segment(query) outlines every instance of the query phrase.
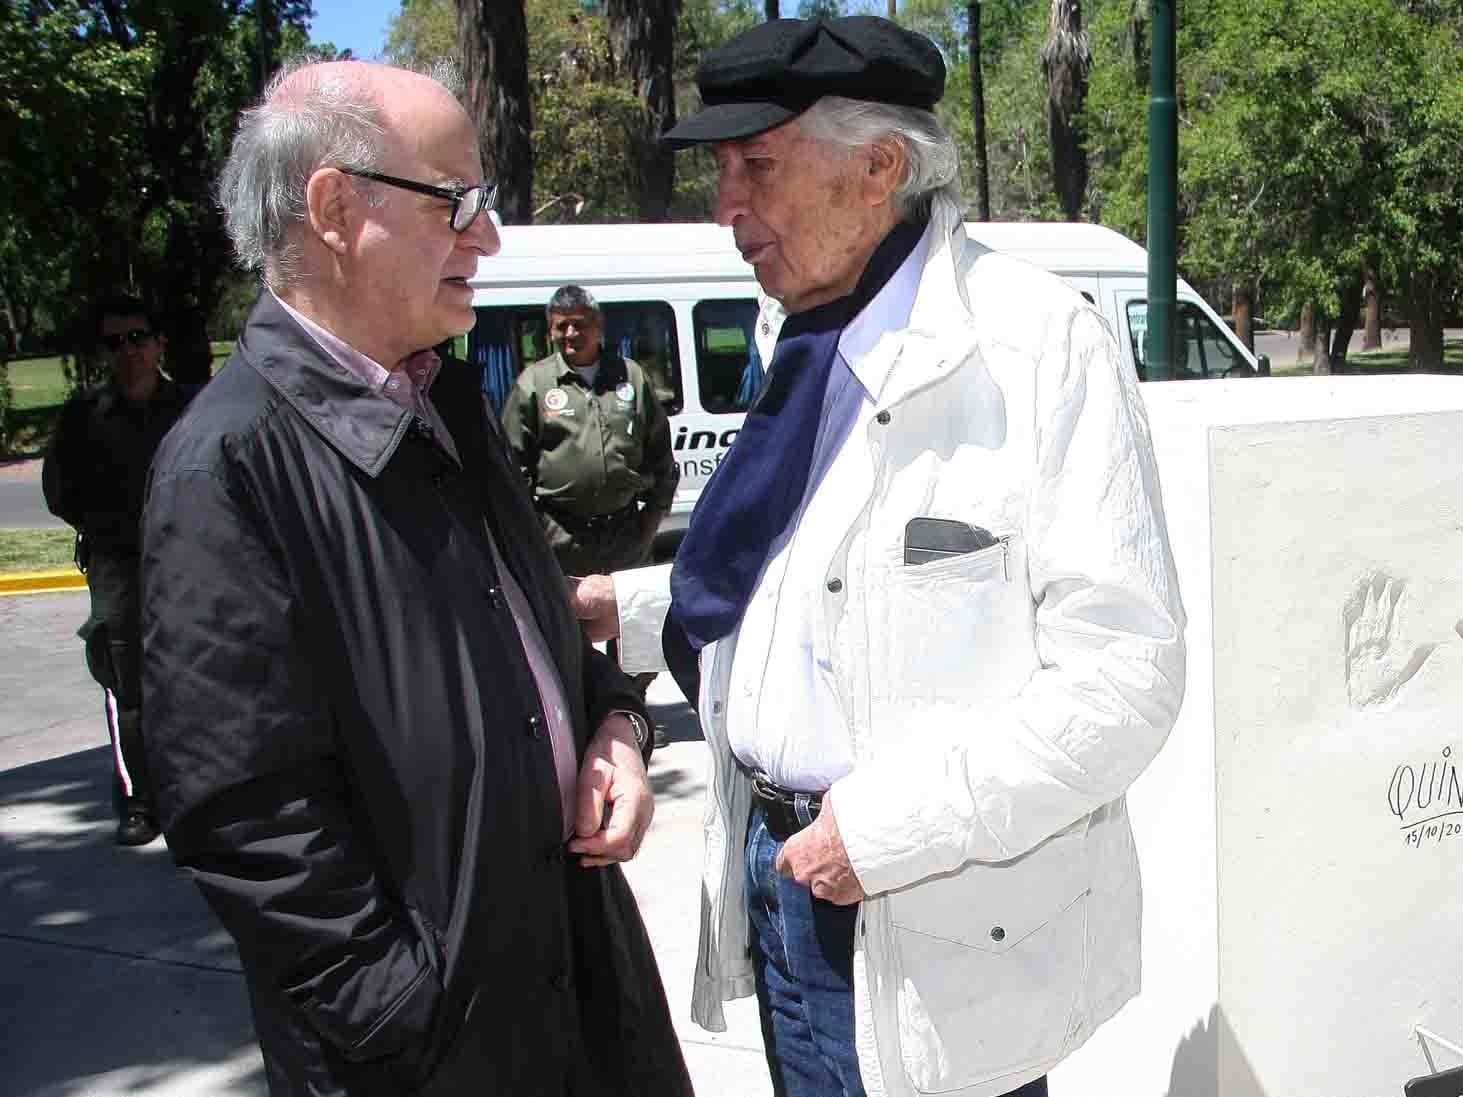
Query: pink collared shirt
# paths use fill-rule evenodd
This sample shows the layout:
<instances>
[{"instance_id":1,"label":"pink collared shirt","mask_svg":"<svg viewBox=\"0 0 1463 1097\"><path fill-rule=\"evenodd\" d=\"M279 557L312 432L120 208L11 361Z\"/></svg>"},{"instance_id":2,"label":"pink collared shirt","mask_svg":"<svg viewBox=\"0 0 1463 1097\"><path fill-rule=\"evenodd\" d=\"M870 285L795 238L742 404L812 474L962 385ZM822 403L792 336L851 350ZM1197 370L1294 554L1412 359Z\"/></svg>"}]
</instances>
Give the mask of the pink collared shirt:
<instances>
[{"instance_id":1,"label":"pink collared shirt","mask_svg":"<svg viewBox=\"0 0 1463 1097\"><path fill-rule=\"evenodd\" d=\"M423 419L432 430L434 438L460 467L461 462L450 434L426 395L441 366L441 360L431 348L418 351L400 362L395 369L389 370L275 296L278 302L335 362L376 392Z\"/></svg>"},{"instance_id":2,"label":"pink collared shirt","mask_svg":"<svg viewBox=\"0 0 1463 1097\"><path fill-rule=\"evenodd\" d=\"M577 787L577 760L566 695L547 644L526 597L500 553L486 522L484 530L502 587L536 685L547 728L561 802L564 838L573 836ZM278 302L335 362L364 382L369 388L425 420L432 429L435 441L462 467L454 442L426 394L440 369L441 360L432 349L416 352L389 371L275 296Z\"/></svg>"}]
</instances>

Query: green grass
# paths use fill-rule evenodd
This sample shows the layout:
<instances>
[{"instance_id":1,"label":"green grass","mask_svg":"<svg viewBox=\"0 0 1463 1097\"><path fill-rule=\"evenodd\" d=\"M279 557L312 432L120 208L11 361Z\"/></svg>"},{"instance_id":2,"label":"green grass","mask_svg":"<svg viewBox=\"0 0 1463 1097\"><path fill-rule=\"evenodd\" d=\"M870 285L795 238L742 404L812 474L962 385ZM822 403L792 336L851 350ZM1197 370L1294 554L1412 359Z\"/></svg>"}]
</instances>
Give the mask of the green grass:
<instances>
[{"instance_id":1,"label":"green grass","mask_svg":"<svg viewBox=\"0 0 1463 1097\"><path fill-rule=\"evenodd\" d=\"M64 401L66 394L66 385L60 358L55 356L12 361L9 365L9 378L17 410L28 410L56 405Z\"/></svg>"},{"instance_id":2,"label":"green grass","mask_svg":"<svg viewBox=\"0 0 1463 1097\"><path fill-rule=\"evenodd\" d=\"M1408 373L1408 352L1404 350L1385 350L1348 355L1345 372L1349 375L1370 375L1403 374ZM1444 341L1442 373L1463 373L1463 340ZM1313 371L1312 359L1306 359L1289 362L1272 362L1272 376L1310 376Z\"/></svg>"},{"instance_id":3,"label":"green grass","mask_svg":"<svg viewBox=\"0 0 1463 1097\"><path fill-rule=\"evenodd\" d=\"M74 532L68 527L39 529L0 529L0 572L48 570L73 565Z\"/></svg>"}]
</instances>

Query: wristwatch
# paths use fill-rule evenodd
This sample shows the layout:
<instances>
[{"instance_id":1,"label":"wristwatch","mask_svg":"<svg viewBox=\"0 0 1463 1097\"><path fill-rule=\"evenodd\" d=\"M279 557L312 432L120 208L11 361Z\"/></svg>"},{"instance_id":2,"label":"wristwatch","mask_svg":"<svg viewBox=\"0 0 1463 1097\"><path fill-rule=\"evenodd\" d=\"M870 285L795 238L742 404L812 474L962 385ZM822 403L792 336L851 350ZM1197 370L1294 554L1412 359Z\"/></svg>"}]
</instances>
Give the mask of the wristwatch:
<instances>
[{"instance_id":1,"label":"wristwatch","mask_svg":"<svg viewBox=\"0 0 1463 1097\"><path fill-rule=\"evenodd\" d=\"M646 720L638 714L629 710L612 710L608 715L620 715L625 717L631 725L633 734L638 748L643 751L651 736L651 730Z\"/></svg>"}]
</instances>

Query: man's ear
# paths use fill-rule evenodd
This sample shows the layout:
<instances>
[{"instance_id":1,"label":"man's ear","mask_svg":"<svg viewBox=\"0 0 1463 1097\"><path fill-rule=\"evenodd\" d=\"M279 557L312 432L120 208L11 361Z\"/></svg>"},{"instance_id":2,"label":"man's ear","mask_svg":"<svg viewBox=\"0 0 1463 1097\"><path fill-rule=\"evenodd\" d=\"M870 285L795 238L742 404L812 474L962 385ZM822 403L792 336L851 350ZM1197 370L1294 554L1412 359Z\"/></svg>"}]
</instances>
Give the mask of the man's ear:
<instances>
[{"instance_id":1,"label":"man's ear","mask_svg":"<svg viewBox=\"0 0 1463 1097\"><path fill-rule=\"evenodd\" d=\"M308 219L311 230L328 249L337 254L343 253L351 236L351 223L356 195L349 177L336 168L320 168L313 173L307 183L306 194Z\"/></svg>"},{"instance_id":2,"label":"man's ear","mask_svg":"<svg viewBox=\"0 0 1463 1097\"><path fill-rule=\"evenodd\" d=\"M867 146L868 155L865 165L864 188L866 197L871 205L879 205L891 200L894 193L904 181L907 169L908 155L903 143L893 136L885 136Z\"/></svg>"}]
</instances>

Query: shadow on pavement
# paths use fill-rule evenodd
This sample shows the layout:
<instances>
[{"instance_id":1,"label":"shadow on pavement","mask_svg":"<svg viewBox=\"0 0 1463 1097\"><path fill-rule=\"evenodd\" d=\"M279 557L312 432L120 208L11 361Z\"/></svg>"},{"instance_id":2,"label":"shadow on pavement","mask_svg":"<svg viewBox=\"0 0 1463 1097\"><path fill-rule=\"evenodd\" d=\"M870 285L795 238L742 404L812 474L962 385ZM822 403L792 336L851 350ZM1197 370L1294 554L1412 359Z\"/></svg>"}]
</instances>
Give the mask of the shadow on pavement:
<instances>
[{"instance_id":1,"label":"shadow on pavement","mask_svg":"<svg viewBox=\"0 0 1463 1097\"><path fill-rule=\"evenodd\" d=\"M114 846L109 750L104 746L0 772L0 1031L5 1034L4 1094L25 1097L127 1093L263 1094L265 1088L236 951L189 878L175 867L162 840L134 850Z\"/></svg>"},{"instance_id":2,"label":"shadow on pavement","mask_svg":"<svg viewBox=\"0 0 1463 1097\"><path fill-rule=\"evenodd\" d=\"M683 700L674 703L664 704L649 703L647 707L653 720L665 733L669 743L687 742L702 739L702 731L694 708Z\"/></svg>"}]
</instances>

